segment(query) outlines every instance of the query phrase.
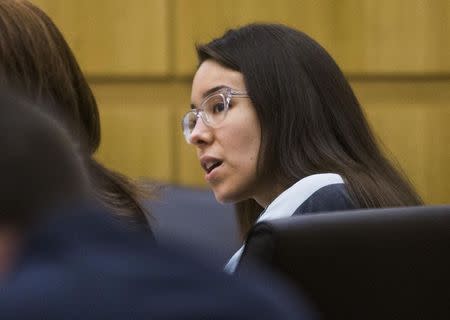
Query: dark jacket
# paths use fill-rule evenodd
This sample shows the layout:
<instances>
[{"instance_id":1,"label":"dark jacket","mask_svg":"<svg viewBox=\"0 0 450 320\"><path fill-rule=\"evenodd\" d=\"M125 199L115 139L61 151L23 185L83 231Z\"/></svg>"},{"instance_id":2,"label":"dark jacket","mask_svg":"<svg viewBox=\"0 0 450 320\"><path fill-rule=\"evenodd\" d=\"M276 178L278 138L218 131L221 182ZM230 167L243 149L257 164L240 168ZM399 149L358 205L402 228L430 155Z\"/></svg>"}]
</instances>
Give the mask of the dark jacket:
<instances>
[{"instance_id":1,"label":"dark jacket","mask_svg":"<svg viewBox=\"0 0 450 320\"><path fill-rule=\"evenodd\" d=\"M311 319L307 306L296 300L294 304L292 298L275 280L237 279L217 271L213 271L190 258L170 250L157 247L147 233L136 230L128 230L110 214L96 208L83 208L59 211L45 223L33 230L28 240L23 256L14 273L0 285L0 316L1 320L14 319L33 319L60 320L81 319L85 320L102 319L255 319Z\"/></svg>"},{"instance_id":2,"label":"dark jacket","mask_svg":"<svg viewBox=\"0 0 450 320\"><path fill-rule=\"evenodd\" d=\"M349 210L357 208L353 203L349 196L348 192L346 188L345 184L332 184L321 188L314 193L299 206L292 215L308 214L315 213L337 211Z\"/></svg>"}]
</instances>

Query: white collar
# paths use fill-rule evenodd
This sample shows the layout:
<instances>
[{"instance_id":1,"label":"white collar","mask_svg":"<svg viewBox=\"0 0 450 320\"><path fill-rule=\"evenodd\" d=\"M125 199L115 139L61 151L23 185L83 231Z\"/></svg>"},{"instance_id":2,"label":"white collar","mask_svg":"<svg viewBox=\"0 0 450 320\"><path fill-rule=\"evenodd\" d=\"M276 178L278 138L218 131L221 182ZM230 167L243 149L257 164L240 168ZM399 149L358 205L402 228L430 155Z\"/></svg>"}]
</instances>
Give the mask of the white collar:
<instances>
[{"instance_id":1,"label":"white collar","mask_svg":"<svg viewBox=\"0 0 450 320\"><path fill-rule=\"evenodd\" d=\"M300 180L280 194L266 209L262 215L258 218L257 222L282 218L289 217L294 213L297 208L315 192L325 186L333 184L345 183L340 175L332 173L325 173L323 174L316 174L308 176Z\"/></svg>"},{"instance_id":2,"label":"white collar","mask_svg":"<svg viewBox=\"0 0 450 320\"><path fill-rule=\"evenodd\" d=\"M332 173L325 173L323 174L316 174L308 176L300 180L280 194L277 198L276 197L257 220L257 222L282 218L290 217L300 205L314 193L323 187L333 184L345 183L340 175ZM235 271L243 251L245 243L230 259L224 268L224 271L231 274Z\"/></svg>"}]
</instances>

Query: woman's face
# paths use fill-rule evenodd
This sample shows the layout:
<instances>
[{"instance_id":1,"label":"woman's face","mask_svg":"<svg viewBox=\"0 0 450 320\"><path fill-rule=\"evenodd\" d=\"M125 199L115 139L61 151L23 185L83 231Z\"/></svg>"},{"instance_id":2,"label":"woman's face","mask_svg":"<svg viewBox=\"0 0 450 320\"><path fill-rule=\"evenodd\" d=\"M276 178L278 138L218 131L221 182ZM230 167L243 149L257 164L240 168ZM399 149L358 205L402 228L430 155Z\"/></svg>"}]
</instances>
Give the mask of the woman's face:
<instances>
[{"instance_id":1,"label":"woman's face","mask_svg":"<svg viewBox=\"0 0 450 320\"><path fill-rule=\"evenodd\" d=\"M205 179L211 187L217 200L221 202L235 202L250 198L255 198L260 192L260 187L257 180L257 163L261 140L261 133L259 121L253 105L248 97L232 97L226 117L219 124L212 127L207 125L199 118L191 134L191 143L196 146L198 159L205 172ZM224 67L212 60L207 60L201 64L194 77L192 86L191 101L193 108L199 108L205 96L209 95L214 88L229 88L237 92L246 92L242 73Z\"/></svg>"}]
</instances>

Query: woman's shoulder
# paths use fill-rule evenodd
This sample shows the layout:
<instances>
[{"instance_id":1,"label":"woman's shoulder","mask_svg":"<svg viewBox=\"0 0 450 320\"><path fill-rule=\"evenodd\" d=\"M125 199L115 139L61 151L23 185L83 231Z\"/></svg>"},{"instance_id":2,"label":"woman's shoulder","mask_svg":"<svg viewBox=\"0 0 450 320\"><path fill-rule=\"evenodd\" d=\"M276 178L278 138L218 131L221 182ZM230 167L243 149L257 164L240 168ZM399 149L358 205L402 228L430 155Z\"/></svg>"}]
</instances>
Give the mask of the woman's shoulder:
<instances>
[{"instance_id":1,"label":"woman's shoulder","mask_svg":"<svg viewBox=\"0 0 450 320\"><path fill-rule=\"evenodd\" d=\"M336 183L334 184L327 185L317 190L296 209L293 215L294 215L323 212L355 209L356 207L350 197L345 184L343 183Z\"/></svg>"}]
</instances>

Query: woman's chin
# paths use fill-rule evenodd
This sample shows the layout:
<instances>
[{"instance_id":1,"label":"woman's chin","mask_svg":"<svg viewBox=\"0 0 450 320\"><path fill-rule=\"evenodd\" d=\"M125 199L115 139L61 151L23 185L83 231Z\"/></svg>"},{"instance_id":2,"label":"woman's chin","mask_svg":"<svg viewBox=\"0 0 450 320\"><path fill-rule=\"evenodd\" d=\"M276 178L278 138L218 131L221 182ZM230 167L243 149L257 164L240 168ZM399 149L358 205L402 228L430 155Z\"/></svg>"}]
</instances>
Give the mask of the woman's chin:
<instances>
[{"instance_id":1,"label":"woman's chin","mask_svg":"<svg viewBox=\"0 0 450 320\"><path fill-rule=\"evenodd\" d=\"M228 201L224 198L222 196L218 195L215 193L214 192L216 200L216 201L222 204L225 204L231 202L229 201Z\"/></svg>"},{"instance_id":2,"label":"woman's chin","mask_svg":"<svg viewBox=\"0 0 450 320\"><path fill-rule=\"evenodd\" d=\"M235 203L243 200L245 200L240 197L239 198L236 194L232 193L219 192L218 190L213 190L214 196L215 194L216 201L222 204L226 204Z\"/></svg>"},{"instance_id":3,"label":"woman's chin","mask_svg":"<svg viewBox=\"0 0 450 320\"><path fill-rule=\"evenodd\" d=\"M222 203L220 204L225 204L234 202L236 202L232 200L234 199L230 199L230 195L226 193L222 192L219 190L214 190L213 188L213 192L215 196L217 202Z\"/></svg>"}]
</instances>

